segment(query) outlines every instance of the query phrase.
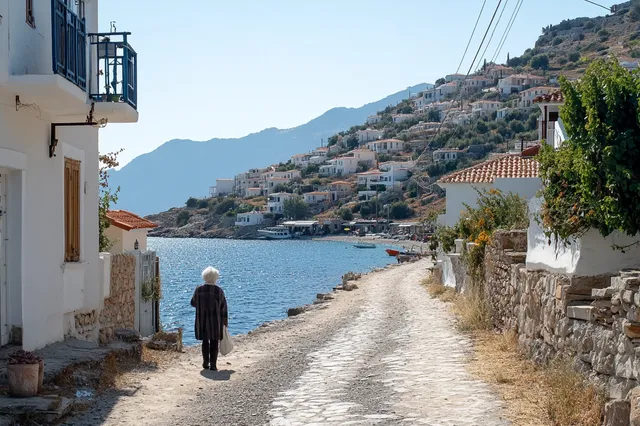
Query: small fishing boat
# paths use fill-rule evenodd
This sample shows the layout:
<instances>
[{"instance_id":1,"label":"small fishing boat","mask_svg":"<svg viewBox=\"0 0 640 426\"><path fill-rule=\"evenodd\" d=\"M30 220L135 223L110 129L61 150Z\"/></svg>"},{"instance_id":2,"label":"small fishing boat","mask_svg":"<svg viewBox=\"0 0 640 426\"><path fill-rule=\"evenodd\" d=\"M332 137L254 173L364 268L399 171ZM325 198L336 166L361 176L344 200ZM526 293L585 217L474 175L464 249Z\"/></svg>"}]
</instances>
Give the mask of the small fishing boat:
<instances>
[{"instance_id":1,"label":"small fishing boat","mask_svg":"<svg viewBox=\"0 0 640 426\"><path fill-rule=\"evenodd\" d=\"M402 253L398 250L391 249L387 249L385 250L389 256L394 257L395 257Z\"/></svg>"},{"instance_id":2,"label":"small fishing boat","mask_svg":"<svg viewBox=\"0 0 640 426\"><path fill-rule=\"evenodd\" d=\"M272 227L261 229L257 232L267 239L273 239L271 240L282 239L292 239L292 235L289 233L289 229L284 226L276 226Z\"/></svg>"},{"instance_id":3,"label":"small fishing boat","mask_svg":"<svg viewBox=\"0 0 640 426\"><path fill-rule=\"evenodd\" d=\"M356 248L376 248L376 245L372 243L362 242L358 242L360 243L355 243L353 246Z\"/></svg>"}]
</instances>

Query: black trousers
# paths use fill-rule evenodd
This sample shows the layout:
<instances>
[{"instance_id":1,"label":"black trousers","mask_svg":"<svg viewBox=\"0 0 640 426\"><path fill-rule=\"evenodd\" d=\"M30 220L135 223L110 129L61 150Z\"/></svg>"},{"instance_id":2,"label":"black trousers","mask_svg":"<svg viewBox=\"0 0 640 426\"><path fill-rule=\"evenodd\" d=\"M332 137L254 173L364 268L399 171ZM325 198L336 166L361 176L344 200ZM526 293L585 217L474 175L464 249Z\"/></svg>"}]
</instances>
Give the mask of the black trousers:
<instances>
[{"instance_id":1,"label":"black trousers","mask_svg":"<svg viewBox=\"0 0 640 426\"><path fill-rule=\"evenodd\" d=\"M219 343L217 339L209 340L205 339L202 343L202 348L203 364L208 365L213 368L217 368L218 347Z\"/></svg>"}]
</instances>

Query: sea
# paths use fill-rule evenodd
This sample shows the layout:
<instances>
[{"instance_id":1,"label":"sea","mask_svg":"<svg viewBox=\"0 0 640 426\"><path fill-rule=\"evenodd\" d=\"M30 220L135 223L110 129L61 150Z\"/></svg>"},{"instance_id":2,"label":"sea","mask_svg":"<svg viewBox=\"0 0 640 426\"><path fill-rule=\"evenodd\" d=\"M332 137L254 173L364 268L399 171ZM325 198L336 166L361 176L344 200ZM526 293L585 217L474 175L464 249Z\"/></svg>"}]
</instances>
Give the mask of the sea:
<instances>
[{"instance_id":1,"label":"sea","mask_svg":"<svg viewBox=\"0 0 640 426\"><path fill-rule=\"evenodd\" d=\"M395 262L395 258L388 256L384 249L394 246L379 244L374 249L357 249L353 244L333 241L301 240L268 241L260 240L199 239L180 239L149 237L148 248L156 251L160 259L160 271L162 284L161 323L165 330L183 329L183 340L186 345L196 344L193 328L195 309L190 306L190 300L196 286L202 284L201 273L206 266L213 266L220 271L219 285L225 292L229 309L229 330L232 335L246 333L269 321L285 318L287 309L314 302L317 293L326 293L341 282L342 275L350 271L363 273Z\"/></svg>"}]
</instances>

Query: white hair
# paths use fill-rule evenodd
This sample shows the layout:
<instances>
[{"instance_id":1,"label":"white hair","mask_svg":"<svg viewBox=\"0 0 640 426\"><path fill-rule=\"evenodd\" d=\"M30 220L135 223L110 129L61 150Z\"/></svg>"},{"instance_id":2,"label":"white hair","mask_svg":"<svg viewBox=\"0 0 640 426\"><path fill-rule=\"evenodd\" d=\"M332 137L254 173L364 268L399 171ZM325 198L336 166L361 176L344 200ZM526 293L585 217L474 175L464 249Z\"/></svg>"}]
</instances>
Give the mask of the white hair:
<instances>
[{"instance_id":1,"label":"white hair","mask_svg":"<svg viewBox=\"0 0 640 426\"><path fill-rule=\"evenodd\" d=\"M219 276L219 271L215 268L208 266L202 273L202 278L206 284L216 284L217 281Z\"/></svg>"}]
</instances>

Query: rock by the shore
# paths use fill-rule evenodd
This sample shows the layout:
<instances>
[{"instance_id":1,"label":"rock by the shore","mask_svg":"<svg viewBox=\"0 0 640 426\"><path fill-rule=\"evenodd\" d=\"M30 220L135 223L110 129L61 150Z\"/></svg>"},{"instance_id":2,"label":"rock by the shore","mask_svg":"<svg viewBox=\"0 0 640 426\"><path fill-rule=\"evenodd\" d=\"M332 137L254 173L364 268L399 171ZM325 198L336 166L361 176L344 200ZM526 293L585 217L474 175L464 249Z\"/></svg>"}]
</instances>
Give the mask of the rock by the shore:
<instances>
[{"instance_id":1,"label":"rock by the shore","mask_svg":"<svg viewBox=\"0 0 640 426\"><path fill-rule=\"evenodd\" d=\"M301 314L305 312L307 308L304 306L298 306L300 307L289 308L287 311L288 318L289 317L296 316Z\"/></svg>"},{"instance_id":2,"label":"rock by the shore","mask_svg":"<svg viewBox=\"0 0 640 426\"><path fill-rule=\"evenodd\" d=\"M342 287L344 291L352 291L358 289L358 287L356 283L352 282L346 282Z\"/></svg>"}]
</instances>

